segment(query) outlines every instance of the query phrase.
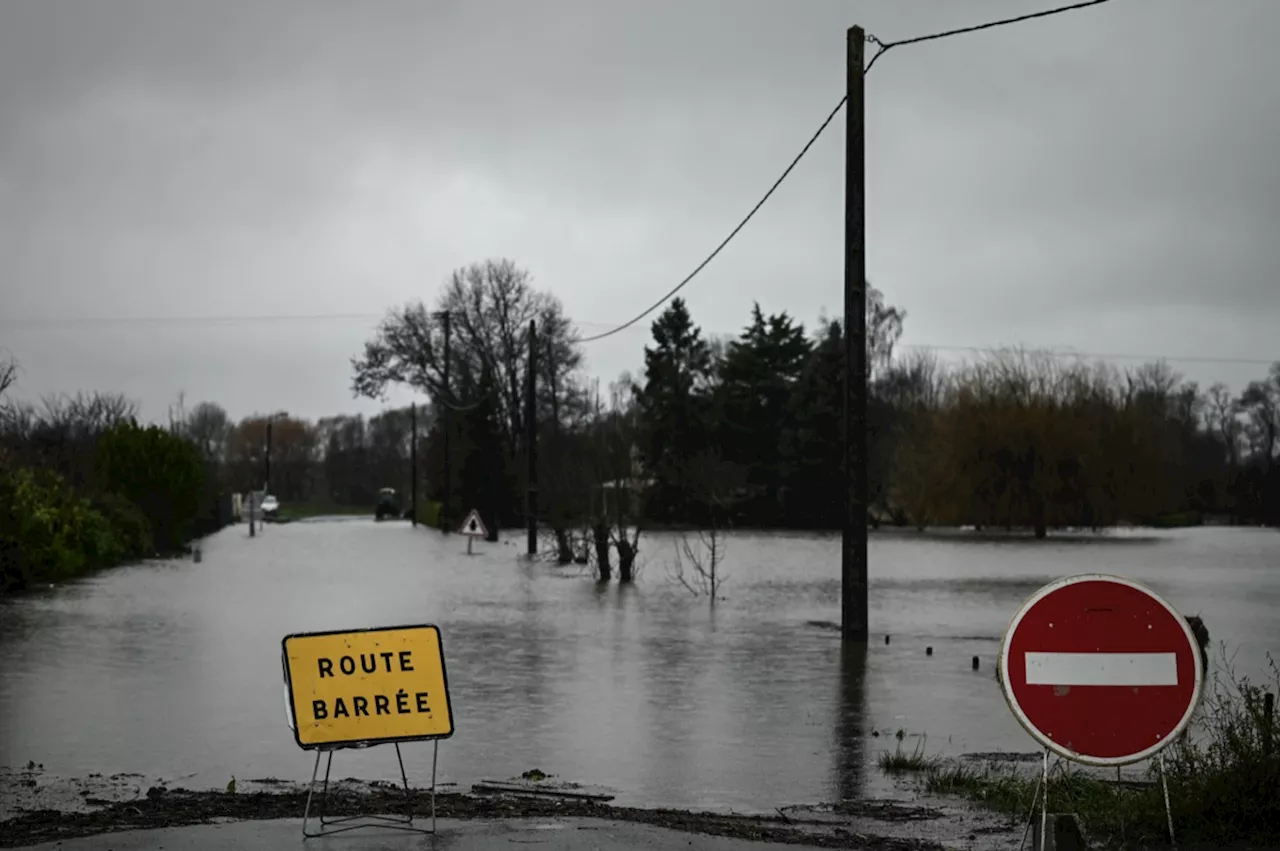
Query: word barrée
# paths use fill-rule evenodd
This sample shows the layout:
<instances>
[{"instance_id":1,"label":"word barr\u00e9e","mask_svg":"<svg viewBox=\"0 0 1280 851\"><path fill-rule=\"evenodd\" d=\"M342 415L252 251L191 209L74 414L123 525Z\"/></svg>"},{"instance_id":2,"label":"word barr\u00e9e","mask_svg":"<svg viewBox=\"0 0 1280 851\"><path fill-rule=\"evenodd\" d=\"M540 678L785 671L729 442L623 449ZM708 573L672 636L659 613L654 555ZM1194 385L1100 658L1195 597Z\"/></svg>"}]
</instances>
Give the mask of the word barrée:
<instances>
[{"instance_id":1,"label":"word barr\u00e9e","mask_svg":"<svg viewBox=\"0 0 1280 851\"><path fill-rule=\"evenodd\" d=\"M391 706L392 698L384 694L376 694L372 696L372 715L411 714L415 711L422 714L431 714L427 692L418 692L413 695L414 704L410 704L410 694L401 688L394 695L395 709L394 714ZM370 698L358 695L350 698L350 707L347 700L342 697L335 698L332 703L332 718L339 718L357 716L370 716ZM313 699L312 704L314 720L320 721L330 717L330 708L325 699Z\"/></svg>"}]
</instances>

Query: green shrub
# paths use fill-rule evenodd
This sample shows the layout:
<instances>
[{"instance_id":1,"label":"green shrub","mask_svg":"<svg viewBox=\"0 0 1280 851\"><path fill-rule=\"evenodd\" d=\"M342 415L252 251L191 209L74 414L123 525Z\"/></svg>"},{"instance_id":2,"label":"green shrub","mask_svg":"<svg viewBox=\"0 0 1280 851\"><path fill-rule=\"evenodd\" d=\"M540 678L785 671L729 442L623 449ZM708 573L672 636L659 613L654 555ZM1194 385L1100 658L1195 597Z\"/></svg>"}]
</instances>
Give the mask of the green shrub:
<instances>
[{"instance_id":1,"label":"green shrub","mask_svg":"<svg viewBox=\"0 0 1280 851\"><path fill-rule=\"evenodd\" d=\"M121 557L123 549L115 529L107 519L87 502L74 494L60 477L50 471L21 469L0 474L0 573L0 590L19 590L34 582L54 581L79 575L89 569L112 563Z\"/></svg>"},{"instance_id":2,"label":"green shrub","mask_svg":"<svg viewBox=\"0 0 1280 851\"><path fill-rule=\"evenodd\" d=\"M150 524L146 517L136 505L125 497L107 492L98 496L93 502L94 506L109 522L114 529L121 551L120 559L138 559L150 556L155 552Z\"/></svg>"},{"instance_id":3,"label":"green shrub","mask_svg":"<svg viewBox=\"0 0 1280 851\"><path fill-rule=\"evenodd\" d=\"M148 520L155 546L166 551L180 550L189 538L201 505L205 474L204 465L196 447L185 439L157 426L143 428L133 423L116 425L102 436L98 444L98 472L103 489L125 497L138 507Z\"/></svg>"},{"instance_id":4,"label":"green shrub","mask_svg":"<svg viewBox=\"0 0 1280 851\"><path fill-rule=\"evenodd\" d=\"M417 522L431 528L436 528L439 526L441 509L441 503L434 501L424 501L416 507L417 517Z\"/></svg>"}]
</instances>

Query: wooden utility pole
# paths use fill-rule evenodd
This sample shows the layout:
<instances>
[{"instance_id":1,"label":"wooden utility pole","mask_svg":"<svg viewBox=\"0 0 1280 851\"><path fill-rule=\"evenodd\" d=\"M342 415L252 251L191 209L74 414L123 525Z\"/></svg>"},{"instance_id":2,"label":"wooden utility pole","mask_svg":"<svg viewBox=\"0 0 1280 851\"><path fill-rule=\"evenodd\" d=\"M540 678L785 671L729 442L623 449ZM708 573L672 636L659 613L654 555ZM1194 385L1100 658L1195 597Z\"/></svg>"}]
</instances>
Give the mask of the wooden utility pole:
<instances>
[{"instance_id":1,"label":"wooden utility pole","mask_svg":"<svg viewBox=\"0 0 1280 851\"><path fill-rule=\"evenodd\" d=\"M417 522L416 502L418 497L418 469L417 450L418 438L416 402L411 404L411 450L410 454L411 472L411 491L409 508L411 517L411 526L416 528Z\"/></svg>"},{"instance_id":2,"label":"wooden utility pole","mask_svg":"<svg viewBox=\"0 0 1280 851\"><path fill-rule=\"evenodd\" d=\"M526 390L526 419L527 485L526 504L527 554L532 557L537 554L537 513L538 509L537 490L537 415L536 393L537 345L536 322L532 319L529 324L527 383Z\"/></svg>"},{"instance_id":3,"label":"wooden utility pole","mask_svg":"<svg viewBox=\"0 0 1280 851\"><path fill-rule=\"evenodd\" d=\"M451 531L448 516L451 499L451 462L450 437L452 429L452 415L450 381L451 337L451 313L443 310L441 317L443 325L444 345L442 377L444 386L441 400L439 400L443 422L443 472L444 478L442 503L439 516L439 524L442 532L446 534Z\"/></svg>"},{"instance_id":4,"label":"wooden utility pole","mask_svg":"<svg viewBox=\"0 0 1280 851\"><path fill-rule=\"evenodd\" d=\"M272 435L272 419L274 415L269 415L266 420L265 431L264 481L262 492L262 500L265 501L265 497L270 493L271 463ZM261 529L265 532L266 521L265 512L262 515Z\"/></svg>"},{"instance_id":5,"label":"wooden utility pole","mask_svg":"<svg viewBox=\"0 0 1280 851\"><path fill-rule=\"evenodd\" d=\"M864 642L868 641L868 546L867 415L865 224L864 29L854 25L847 32L846 160L844 329L845 357L844 385L844 456L846 479L846 500L842 547L842 636L845 641Z\"/></svg>"}]
</instances>

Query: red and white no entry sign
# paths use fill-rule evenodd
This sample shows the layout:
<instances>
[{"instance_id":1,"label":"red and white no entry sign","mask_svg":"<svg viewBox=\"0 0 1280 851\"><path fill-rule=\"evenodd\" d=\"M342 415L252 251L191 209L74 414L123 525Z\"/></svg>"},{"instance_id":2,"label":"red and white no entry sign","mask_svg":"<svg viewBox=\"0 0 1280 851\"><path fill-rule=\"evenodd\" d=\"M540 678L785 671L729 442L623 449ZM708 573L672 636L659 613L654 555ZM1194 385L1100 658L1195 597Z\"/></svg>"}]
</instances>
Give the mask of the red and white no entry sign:
<instances>
[{"instance_id":1,"label":"red and white no entry sign","mask_svg":"<svg viewBox=\"0 0 1280 851\"><path fill-rule=\"evenodd\" d=\"M1199 646L1185 618L1157 594L1136 582L1116 576L1090 574L1059 579L1034 593L1014 616L1004 638L999 659L1002 689L1013 713L1025 729L1045 747L1073 761L1094 765L1121 765L1152 757L1184 731L1199 701L1203 683Z\"/></svg>"}]
</instances>

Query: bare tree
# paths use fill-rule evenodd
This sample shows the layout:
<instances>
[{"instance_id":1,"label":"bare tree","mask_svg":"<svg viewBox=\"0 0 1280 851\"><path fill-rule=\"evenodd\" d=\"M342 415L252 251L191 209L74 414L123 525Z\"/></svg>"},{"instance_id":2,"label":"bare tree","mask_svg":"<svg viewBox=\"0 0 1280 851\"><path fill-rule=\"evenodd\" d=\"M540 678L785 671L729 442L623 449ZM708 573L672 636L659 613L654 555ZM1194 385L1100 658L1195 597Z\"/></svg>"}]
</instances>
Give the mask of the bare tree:
<instances>
[{"instance_id":1,"label":"bare tree","mask_svg":"<svg viewBox=\"0 0 1280 851\"><path fill-rule=\"evenodd\" d=\"M709 529L697 531L697 546L691 543L689 535L682 535L675 545L675 560L670 571L673 578L695 596L707 596L713 607L719 598L719 589L729 578L719 569L725 555L727 544L725 538L717 524L713 523ZM691 566L686 570L685 561Z\"/></svg>"},{"instance_id":2,"label":"bare tree","mask_svg":"<svg viewBox=\"0 0 1280 851\"><path fill-rule=\"evenodd\" d=\"M138 404L121 394L79 392L73 396L65 395L53 395L42 398L43 411L37 414L44 428L74 439L94 437L116 425L137 418Z\"/></svg>"},{"instance_id":3,"label":"bare tree","mask_svg":"<svg viewBox=\"0 0 1280 851\"><path fill-rule=\"evenodd\" d=\"M590 476L588 481L589 495L583 533L598 580L606 581L612 577L611 551L617 551L619 582L634 581L643 525L643 492L645 483L635 444L637 409L631 394L630 377L625 375L610 385L610 407L607 411L602 408L597 385L594 403L595 415L591 424L588 447Z\"/></svg>"},{"instance_id":4,"label":"bare tree","mask_svg":"<svg viewBox=\"0 0 1280 851\"><path fill-rule=\"evenodd\" d=\"M0 358L0 400L4 395L12 386L16 385L19 368L16 359L7 354Z\"/></svg>"},{"instance_id":5,"label":"bare tree","mask_svg":"<svg viewBox=\"0 0 1280 851\"><path fill-rule=\"evenodd\" d=\"M1248 418L1247 432L1252 456L1261 464L1264 470L1270 470L1280 447L1280 361L1272 365L1267 380L1250 382L1240 397L1240 406Z\"/></svg>"},{"instance_id":6,"label":"bare tree","mask_svg":"<svg viewBox=\"0 0 1280 851\"><path fill-rule=\"evenodd\" d=\"M685 534L676 543L676 559L670 570L671 577L696 596L707 596L712 606L719 598L719 589L727 579L721 569L727 547L727 529L730 524L729 509L729 496L746 483L746 472L738 466L724 462L718 451L708 450L699 454L689 463L685 479L689 482L692 496L703 506L708 518L707 528L698 531L696 544Z\"/></svg>"},{"instance_id":7,"label":"bare tree","mask_svg":"<svg viewBox=\"0 0 1280 851\"><path fill-rule=\"evenodd\" d=\"M882 293L868 283L866 290L866 304L867 378L873 386L883 379L892 366L894 349L901 338L906 312L900 308L886 304Z\"/></svg>"},{"instance_id":8,"label":"bare tree","mask_svg":"<svg viewBox=\"0 0 1280 851\"><path fill-rule=\"evenodd\" d=\"M635 580L637 567L636 563L643 526L642 494L645 486L644 472L639 461L639 451L635 441L638 430L637 420L638 412L630 375L624 372L617 381L611 383L609 421L606 435L608 464L614 475L614 482L610 534L619 558L619 582L627 583Z\"/></svg>"},{"instance_id":9,"label":"bare tree","mask_svg":"<svg viewBox=\"0 0 1280 851\"><path fill-rule=\"evenodd\" d=\"M202 402L195 406L185 418L185 435L196 445L206 462L220 466L226 459L228 442L232 428L226 410L216 403Z\"/></svg>"},{"instance_id":10,"label":"bare tree","mask_svg":"<svg viewBox=\"0 0 1280 851\"><path fill-rule=\"evenodd\" d=\"M578 390L568 377L580 367L583 355L559 299L551 294L534 289L531 274L505 259L478 263L453 271L439 299L436 311L430 313L421 302L390 311L373 340L366 342L363 355L353 360L355 394L380 399L389 384L407 384L428 393L434 400L465 407L481 392L492 392L508 453L514 454L523 444L525 412L523 394L529 352L528 337L530 320L536 322L540 351L539 410L558 412ZM451 321L449 394L444 388L444 311ZM493 375L492 390L482 389L482 376Z\"/></svg>"},{"instance_id":11,"label":"bare tree","mask_svg":"<svg viewBox=\"0 0 1280 851\"><path fill-rule=\"evenodd\" d=\"M185 401L185 391L179 391L176 402L168 407L169 428L171 433L180 436L186 436L188 417Z\"/></svg>"},{"instance_id":12,"label":"bare tree","mask_svg":"<svg viewBox=\"0 0 1280 851\"><path fill-rule=\"evenodd\" d=\"M1240 419L1241 409L1240 403L1230 392L1225 384L1218 382L1209 387L1207 408L1204 414L1207 429L1219 439L1225 446L1228 463L1233 467L1238 463L1243 427Z\"/></svg>"}]
</instances>

